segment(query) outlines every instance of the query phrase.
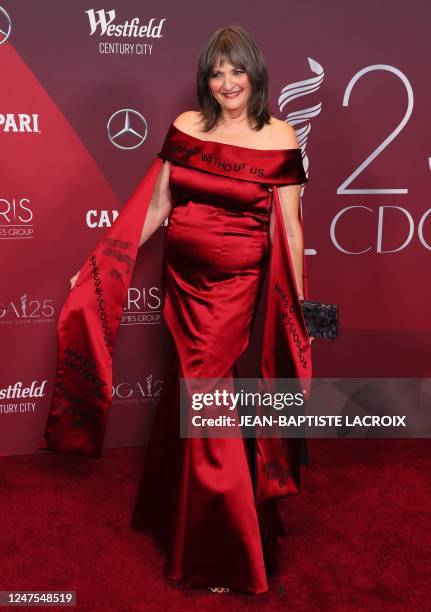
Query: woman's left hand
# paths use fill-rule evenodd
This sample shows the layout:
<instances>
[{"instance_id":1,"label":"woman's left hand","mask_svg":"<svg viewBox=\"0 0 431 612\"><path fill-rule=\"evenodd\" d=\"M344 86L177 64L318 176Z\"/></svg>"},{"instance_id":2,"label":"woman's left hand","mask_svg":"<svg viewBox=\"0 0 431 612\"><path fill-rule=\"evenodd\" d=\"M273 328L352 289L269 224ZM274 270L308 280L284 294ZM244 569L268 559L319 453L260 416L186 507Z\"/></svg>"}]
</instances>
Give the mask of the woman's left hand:
<instances>
[{"instance_id":1,"label":"woman's left hand","mask_svg":"<svg viewBox=\"0 0 431 612\"><path fill-rule=\"evenodd\" d=\"M310 347L312 343L314 339L314 337L313 336L309 336L310 342ZM299 295L299 299L300 301L304 301L304 297L303 295Z\"/></svg>"}]
</instances>

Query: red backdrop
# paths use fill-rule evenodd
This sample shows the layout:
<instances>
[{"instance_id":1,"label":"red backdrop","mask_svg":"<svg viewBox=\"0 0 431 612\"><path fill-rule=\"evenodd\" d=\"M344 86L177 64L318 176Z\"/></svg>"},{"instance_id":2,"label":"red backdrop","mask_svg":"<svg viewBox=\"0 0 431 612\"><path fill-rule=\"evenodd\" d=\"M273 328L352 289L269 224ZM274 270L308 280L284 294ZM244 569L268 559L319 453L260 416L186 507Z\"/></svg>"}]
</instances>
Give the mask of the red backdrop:
<instances>
[{"instance_id":1,"label":"red backdrop","mask_svg":"<svg viewBox=\"0 0 431 612\"><path fill-rule=\"evenodd\" d=\"M1 274L0 307L0 454L36 453L47 413L55 373L56 321L73 276L136 186L160 147L168 126L180 111L197 108L194 89L197 58L206 37L216 28L227 23L239 24L251 32L263 51L270 71L272 114L291 122L305 151L308 177L302 201L311 298L340 304L341 332L337 342L314 342L314 375L337 377L424 377L428 376L430 334L427 305L431 296L426 275L431 246L430 166L427 130L431 91L426 63L428 58L430 4L417 1L413 12L400 0L363 3L346 0L295 2L275 1L259 5L221 0L215 5L192 0L184 4L129 1L90 6L88 2L59 3L51 0L42 3L2 1L0 12L0 64L2 83L0 110L0 224ZM160 317L161 295L159 281L164 226L142 249L119 334L115 357L113 400L106 446L145 444L163 377L168 334ZM128 109L133 133L124 129ZM17 398L17 388L29 389Z\"/></svg>"}]
</instances>

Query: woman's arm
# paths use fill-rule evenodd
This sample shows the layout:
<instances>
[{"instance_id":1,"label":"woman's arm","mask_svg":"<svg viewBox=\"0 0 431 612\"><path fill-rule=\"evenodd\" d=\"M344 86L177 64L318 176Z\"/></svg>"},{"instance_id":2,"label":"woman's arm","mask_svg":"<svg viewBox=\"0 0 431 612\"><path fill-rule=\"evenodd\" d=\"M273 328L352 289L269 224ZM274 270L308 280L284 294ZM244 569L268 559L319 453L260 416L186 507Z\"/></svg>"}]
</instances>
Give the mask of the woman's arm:
<instances>
[{"instance_id":1,"label":"woman's arm","mask_svg":"<svg viewBox=\"0 0 431 612\"><path fill-rule=\"evenodd\" d=\"M298 217L299 212L301 185L289 185L287 186L277 187L279 196L282 213L290 250L296 283L300 299L304 299L303 290L303 256L304 246L302 229Z\"/></svg>"},{"instance_id":2,"label":"woman's arm","mask_svg":"<svg viewBox=\"0 0 431 612\"><path fill-rule=\"evenodd\" d=\"M303 251L304 249L302 229L299 220L299 212L301 185L287 185L276 188L278 192L282 211L283 218L289 245L299 298L303 300ZM299 144L297 138L295 130L288 122L273 119L274 129L274 145L278 148L299 148ZM270 232L272 238L273 232L273 215L271 215L271 227Z\"/></svg>"},{"instance_id":3,"label":"woman's arm","mask_svg":"<svg viewBox=\"0 0 431 612\"><path fill-rule=\"evenodd\" d=\"M139 244L140 248L150 236L160 227L164 220L168 217L172 207L171 196L169 188L170 162L164 161L157 178L143 227ZM77 280L79 274L79 270L70 280L70 288L73 288Z\"/></svg>"},{"instance_id":4,"label":"woman's arm","mask_svg":"<svg viewBox=\"0 0 431 612\"><path fill-rule=\"evenodd\" d=\"M165 219L169 216L172 206L172 201L169 187L170 161L164 161L157 178L143 227L139 245L140 248L148 239L161 225Z\"/></svg>"}]
</instances>

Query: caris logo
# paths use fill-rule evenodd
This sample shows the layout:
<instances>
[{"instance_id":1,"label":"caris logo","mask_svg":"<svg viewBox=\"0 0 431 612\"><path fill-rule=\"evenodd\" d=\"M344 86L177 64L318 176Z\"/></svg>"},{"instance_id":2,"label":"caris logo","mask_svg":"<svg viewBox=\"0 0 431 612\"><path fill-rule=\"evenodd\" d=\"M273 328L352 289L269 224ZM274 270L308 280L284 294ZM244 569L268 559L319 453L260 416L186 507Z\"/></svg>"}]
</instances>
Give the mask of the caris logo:
<instances>
[{"instance_id":1,"label":"caris logo","mask_svg":"<svg viewBox=\"0 0 431 612\"><path fill-rule=\"evenodd\" d=\"M161 287L157 286L144 287L140 288L132 286L128 288L127 300L123 308L123 313L120 325L156 324L161 323L162 307L162 294Z\"/></svg>"},{"instance_id":2,"label":"caris logo","mask_svg":"<svg viewBox=\"0 0 431 612\"><path fill-rule=\"evenodd\" d=\"M28 239L34 238L34 230L35 226L33 222L33 212L31 208L31 203L28 198L23 197L19 198L0 198L0 239Z\"/></svg>"}]
</instances>

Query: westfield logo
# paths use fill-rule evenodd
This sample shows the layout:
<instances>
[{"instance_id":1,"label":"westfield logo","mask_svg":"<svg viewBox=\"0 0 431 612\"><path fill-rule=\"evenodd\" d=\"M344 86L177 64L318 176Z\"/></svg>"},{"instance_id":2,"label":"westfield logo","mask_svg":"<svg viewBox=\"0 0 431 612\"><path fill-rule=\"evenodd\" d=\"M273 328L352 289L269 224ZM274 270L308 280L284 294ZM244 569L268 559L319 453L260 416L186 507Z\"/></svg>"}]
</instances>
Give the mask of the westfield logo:
<instances>
[{"instance_id":1,"label":"westfield logo","mask_svg":"<svg viewBox=\"0 0 431 612\"><path fill-rule=\"evenodd\" d=\"M141 25L139 17L136 17L130 20L120 24L115 24L116 14L115 10L104 11L104 9L96 11L93 9L85 11L89 17L90 29L90 35L94 35L99 28L101 35L120 37L157 38L162 38L161 29L166 18L161 19L157 24L155 18L151 18L146 25Z\"/></svg>"}]
</instances>

